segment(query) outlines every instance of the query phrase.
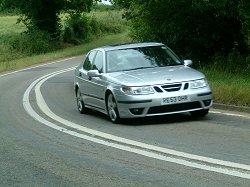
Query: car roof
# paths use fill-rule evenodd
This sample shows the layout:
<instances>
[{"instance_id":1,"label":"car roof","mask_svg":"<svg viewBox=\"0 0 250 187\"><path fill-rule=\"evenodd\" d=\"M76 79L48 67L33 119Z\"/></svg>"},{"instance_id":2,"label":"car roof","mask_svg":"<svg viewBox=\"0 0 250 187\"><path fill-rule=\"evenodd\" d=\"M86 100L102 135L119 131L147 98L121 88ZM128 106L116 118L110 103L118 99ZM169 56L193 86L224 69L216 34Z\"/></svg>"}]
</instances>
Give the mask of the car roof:
<instances>
[{"instance_id":1,"label":"car roof","mask_svg":"<svg viewBox=\"0 0 250 187\"><path fill-rule=\"evenodd\" d=\"M122 44L112 45L95 48L98 49L102 49L106 51L116 50L123 49L135 48L142 47L157 46L161 46L165 44L154 42L149 42L145 43L128 43Z\"/></svg>"}]
</instances>

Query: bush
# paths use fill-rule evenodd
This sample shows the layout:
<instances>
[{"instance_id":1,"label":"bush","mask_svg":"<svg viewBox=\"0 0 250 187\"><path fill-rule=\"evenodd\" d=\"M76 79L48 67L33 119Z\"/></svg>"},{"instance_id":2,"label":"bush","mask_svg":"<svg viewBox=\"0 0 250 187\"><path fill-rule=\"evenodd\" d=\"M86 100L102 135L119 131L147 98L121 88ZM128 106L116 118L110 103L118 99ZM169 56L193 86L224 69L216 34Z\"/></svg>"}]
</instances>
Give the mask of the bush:
<instances>
[{"instance_id":1,"label":"bush","mask_svg":"<svg viewBox=\"0 0 250 187\"><path fill-rule=\"evenodd\" d=\"M237 1L239 0L223 0L219 1L213 0L206 1L194 0L183 0L171 1L161 0L155 1L147 0L141 1L143 0L134 1L132 0L130 6L129 10L132 28L131 33L132 38L142 41L156 41L165 43L175 50L179 55L199 61L204 64L210 62L212 57L217 53L221 53L227 57L235 47L242 55L247 54L249 46L247 44L247 36L249 36L249 10L249 0Z\"/></svg>"},{"instance_id":2,"label":"bush","mask_svg":"<svg viewBox=\"0 0 250 187\"><path fill-rule=\"evenodd\" d=\"M65 22L65 26L63 34L63 41L68 43L79 44L85 41L89 38L90 30L89 18L84 14L80 13L70 13L66 18Z\"/></svg>"},{"instance_id":3,"label":"bush","mask_svg":"<svg viewBox=\"0 0 250 187\"><path fill-rule=\"evenodd\" d=\"M92 17L89 19L89 23L91 35L100 35L102 32L100 28L100 25L96 17Z\"/></svg>"},{"instance_id":4,"label":"bush","mask_svg":"<svg viewBox=\"0 0 250 187\"><path fill-rule=\"evenodd\" d=\"M76 45L84 42L89 40L95 36L106 34L114 33L118 33L122 32L126 29L127 25L127 21L123 19L122 18L122 11L118 11L114 10L116 11L99 12L95 12L90 16L86 16L85 14L75 13L70 14L66 17L64 29L62 37L64 42L74 44Z\"/></svg>"},{"instance_id":5,"label":"bush","mask_svg":"<svg viewBox=\"0 0 250 187\"><path fill-rule=\"evenodd\" d=\"M102 34L111 33L119 33L124 31L125 30L126 30L127 25L127 21L123 19L122 18L122 11L109 11L105 12L101 13L103 14L97 15L94 14L94 19L96 19L98 27Z\"/></svg>"},{"instance_id":6,"label":"bush","mask_svg":"<svg viewBox=\"0 0 250 187\"><path fill-rule=\"evenodd\" d=\"M55 44L56 43L52 43L50 36L47 32L40 31L38 30L33 30L31 31L22 33L21 35L16 35L18 36L13 35L12 38L9 39L9 45L11 49L21 54L23 53L27 55L40 54L52 51L56 49Z\"/></svg>"},{"instance_id":7,"label":"bush","mask_svg":"<svg viewBox=\"0 0 250 187\"><path fill-rule=\"evenodd\" d=\"M92 10L97 11L105 12L106 11L111 11L117 9L117 7L113 5L113 6L102 4L95 3L93 6Z\"/></svg>"},{"instance_id":8,"label":"bush","mask_svg":"<svg viewBox=\"0 0 250 187\"><path fill-rule=\"evenodd\" d=\"M20 10L19 10L13 6L13 4L6 0L7 1L0 0L0 15L16 15L20 14Z\"/></svg>"},{"instance_id":9,"label":"bush","mask_svg":"<svg viewBox=\"0 0 250 187\"><path fill-rule=\"evenodd\" d=\"M243 75L249 76L250 68L250 55L249 55L245 57L240 54L240 52L235 49L227 56L225 56L219 53L213 56L211 63L206 66L217 70L219 70L217 71L228 73L228 74Z\"/></svg>"}]
</instances>

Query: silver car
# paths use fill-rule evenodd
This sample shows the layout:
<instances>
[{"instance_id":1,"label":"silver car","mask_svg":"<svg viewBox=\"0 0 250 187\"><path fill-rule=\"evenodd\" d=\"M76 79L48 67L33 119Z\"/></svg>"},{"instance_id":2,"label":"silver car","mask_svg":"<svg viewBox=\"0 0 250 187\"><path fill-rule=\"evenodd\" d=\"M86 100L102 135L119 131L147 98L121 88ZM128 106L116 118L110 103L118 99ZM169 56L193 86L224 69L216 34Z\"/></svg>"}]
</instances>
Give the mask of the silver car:
<instances>
[{"instance_id":1,"label":"silver car","mask_svg":"<svg viewBox=\"0 0 250 187\"><path fill-rule=\"evenodd\" d=\"M189 112L194 116L202 117L208 114L209 108L212 104L212 94L211 89L204 75L200 72L191 68L192 60L187 60L181 61L173 51L162 43L134 43L132 44L126 44L111 46L105 46L91 50L85 57L80 65L75 69L74 86L77 102L78 109L80 113L86 113L91 109L96 110L108 115L113 123L118 123L121 118L132 118L170 114Z\"/></svg>"}]
</instances>

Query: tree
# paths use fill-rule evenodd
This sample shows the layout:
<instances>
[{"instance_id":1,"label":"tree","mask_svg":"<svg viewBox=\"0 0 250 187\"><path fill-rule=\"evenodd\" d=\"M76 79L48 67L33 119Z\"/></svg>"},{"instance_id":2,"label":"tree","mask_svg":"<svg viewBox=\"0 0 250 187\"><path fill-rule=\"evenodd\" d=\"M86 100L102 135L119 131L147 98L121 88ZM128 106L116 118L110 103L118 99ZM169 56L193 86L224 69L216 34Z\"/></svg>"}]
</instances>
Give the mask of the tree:
<instances>
[{"instance_id":1,"label":"tree","mask_svg":"<svg viewBox=\"0 0 250 187\"><path fill-rule=\"evenodd\" d=\"M71 12L75 11L78 12L89 11L93 3L93 0L25 0L27 1L19 0L2 0L5 7L11 7L18 8L21 12L21 16L19 21L24 23L27 27L29 31L36 29L43 31L48 32L53 39L57 39L60 34L60 13L65 12Z\"/></svg>"},{"instance_id":2,"label":"tree","mask_svg":"<svg viewBox=\"0 0 250 187\"><path fill-rule=\"evenodd\" d=\"M128 9L130 6L133 0L113 0L113 4L117 6L121 6L120 7Z\"/></svg>"},{"instance_id":3,"label":"tree","mask_svg":"<svg viewBox=\"0 0 250 187\"><path fill-rule=\"evenodd\" d=\"M247 42L249 41L249 20L250 16L249 9L249 0L176 0L132 0L124 7L129 7L132 29L131 35L134 38L141 41L157 41L165 43L171 47L180 54L186 58L192 58L201 61L208 61L216 53L220 53L224 55L228 55L235 48L243 54L247 54L248 50ZM123 0L116 0L115 2L122 5Z\"/></svg>"}]
</instances>

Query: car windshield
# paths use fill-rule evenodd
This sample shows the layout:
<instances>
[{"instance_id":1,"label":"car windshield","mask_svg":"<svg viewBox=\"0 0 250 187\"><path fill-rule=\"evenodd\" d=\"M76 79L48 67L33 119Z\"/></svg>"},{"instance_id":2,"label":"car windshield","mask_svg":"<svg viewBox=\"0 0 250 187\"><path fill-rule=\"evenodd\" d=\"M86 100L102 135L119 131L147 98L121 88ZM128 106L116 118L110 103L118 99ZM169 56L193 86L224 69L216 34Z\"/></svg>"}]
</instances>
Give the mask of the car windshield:
<instances>
[{"instance_id":1,"label":"car windshield","mask_svg":"<svg viewBox=\"0 0 250 187\"><path fill-rule=\"evenodd\" d=\"M127 71L132 70L143 69L147 68L162 67L178 65L182 65L182 63L179 59L170 49L165 46L150 46L148 47L132 48L107 51L107 72Z\"/></svg>"}]
</instances>

